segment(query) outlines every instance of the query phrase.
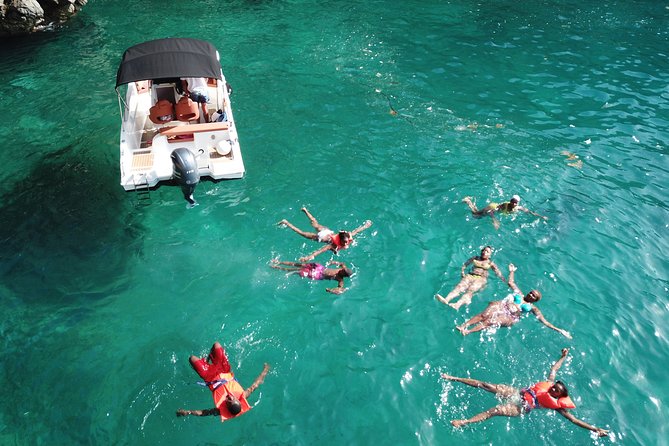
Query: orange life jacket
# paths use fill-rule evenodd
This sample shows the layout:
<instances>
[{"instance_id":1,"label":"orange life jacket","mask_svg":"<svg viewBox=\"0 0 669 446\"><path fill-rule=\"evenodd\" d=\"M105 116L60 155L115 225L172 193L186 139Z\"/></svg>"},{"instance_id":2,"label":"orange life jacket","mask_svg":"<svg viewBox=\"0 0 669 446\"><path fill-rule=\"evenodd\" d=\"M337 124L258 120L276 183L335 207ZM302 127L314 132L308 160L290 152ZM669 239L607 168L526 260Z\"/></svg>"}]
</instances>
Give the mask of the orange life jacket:
<instances>
[{"instance_id":1,"label":"orange life jacket","mask_svg":"<svg viewBox=\"0 0 669 446\"><path fill-rule=\"evenodd\" d=\"M340 234L336 234L331 236L331 243L336 246L336 250L344 249L348 248L351 239L349 239L348 243L344 244L340 239Z\"/></svg>"},{"instance_id":2,"label":"orange life jacket","mask_svg":"<svg viewBox=\"0 0 669 446\"><path fill-rule=\"evenodd\" d=\"M552 409L575 409L575 405L569 396L556 398L550 395L549 390L553 383L551 382L539 382L528 388L523 390L523 397L530 410L537 407Z\"/></svg>"},{"instance_id":3,"label":"orange life jacket","mask_svg":"<svg viewBox=\"0 0 669 446\"><path fill-rule=\"evenodd\" d=\"M222 422L234 417L236 417L252 409L244 395L244 390L242 387L236 380L233 373L220 373L216 380L208 384L213 393L213 397L215 405L219 410L221 419ZM232 415L228 409L225 401L226 397L229 393L235 396L240 401L242 409L237 415Z\"/></svg>"}]
</instances>

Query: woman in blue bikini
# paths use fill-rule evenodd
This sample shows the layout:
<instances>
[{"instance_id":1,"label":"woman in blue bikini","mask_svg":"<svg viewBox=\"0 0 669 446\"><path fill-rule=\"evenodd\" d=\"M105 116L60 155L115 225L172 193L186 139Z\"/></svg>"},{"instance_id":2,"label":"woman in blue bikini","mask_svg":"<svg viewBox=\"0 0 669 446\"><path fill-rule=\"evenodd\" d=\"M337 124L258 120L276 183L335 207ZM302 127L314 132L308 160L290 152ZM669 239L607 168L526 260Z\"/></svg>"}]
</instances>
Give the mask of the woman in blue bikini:
<instances>
[{"instance_id":1,"label":"woman in blue bikini","mask_svg":"<svg viewBox=\"0 0 669 446\"><path fill-rule=\"evenodd\" d=\"M515 282L515 272L517 269L514 264L509 264L508 286L514 291L503 300L490 302L484 311L468 320L456 328L464 335L490 328L505 327L510 327L519 321L522 315L529 312L533 313L539 321L548 327L571 339L570 333L565 330L556 327L547 321L541 312L534 304L540 300L542 296L538 290L531 290L527 295L523 295L522 291L518 288Z\"/></svg>"}]
</instances>

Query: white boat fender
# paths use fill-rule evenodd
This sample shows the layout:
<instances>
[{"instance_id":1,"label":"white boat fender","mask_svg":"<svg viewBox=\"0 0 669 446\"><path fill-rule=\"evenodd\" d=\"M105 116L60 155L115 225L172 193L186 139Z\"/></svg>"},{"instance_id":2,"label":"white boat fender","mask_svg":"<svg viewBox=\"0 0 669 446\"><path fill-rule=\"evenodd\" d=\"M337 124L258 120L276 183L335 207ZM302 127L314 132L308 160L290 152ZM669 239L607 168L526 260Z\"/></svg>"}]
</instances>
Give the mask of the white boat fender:
<instances>
[{"instance_id":1,"label":"white boat fender","mask_svg":"<svg viewBox=\"0 0 669 446\"><path fill-rule=\"evenodd\" d=\"M224 156L228 156L231 154L232 148L230 141L226 140L222 140L217 143L216 148L216 152L220 155Z\"/></svg>"}]
</instances>

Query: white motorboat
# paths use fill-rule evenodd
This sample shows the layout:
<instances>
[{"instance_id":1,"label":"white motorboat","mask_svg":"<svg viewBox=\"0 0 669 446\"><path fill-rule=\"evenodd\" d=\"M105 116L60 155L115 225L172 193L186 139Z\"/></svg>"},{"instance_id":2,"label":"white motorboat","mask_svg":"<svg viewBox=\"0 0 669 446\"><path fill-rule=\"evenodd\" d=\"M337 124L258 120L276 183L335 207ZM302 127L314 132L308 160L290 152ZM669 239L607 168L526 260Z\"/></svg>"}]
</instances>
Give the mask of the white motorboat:
<instances>
[{"instance_id":1,"label":"white motorboat","mask_svg":"<svg viewBox=\"0 0 669 446\"><path fill-rule=\"evenodd\" d=\"M192 194L201 177L209 177L216 180L242 178L245 172L229 96L230 90L221 69L218 51L207 41L184 38L169 38L145 42L129 48L125 51L117 73L116 87L122 119L120 138L120 183L126 191L148 190L162 182L175 182L181 186L185 198L191 205L196 204ZM208 97L206 103L197 103L198 96L189 91L183 80L198 82L203 86L198 93Z\"/></svg>"}]
</instances>

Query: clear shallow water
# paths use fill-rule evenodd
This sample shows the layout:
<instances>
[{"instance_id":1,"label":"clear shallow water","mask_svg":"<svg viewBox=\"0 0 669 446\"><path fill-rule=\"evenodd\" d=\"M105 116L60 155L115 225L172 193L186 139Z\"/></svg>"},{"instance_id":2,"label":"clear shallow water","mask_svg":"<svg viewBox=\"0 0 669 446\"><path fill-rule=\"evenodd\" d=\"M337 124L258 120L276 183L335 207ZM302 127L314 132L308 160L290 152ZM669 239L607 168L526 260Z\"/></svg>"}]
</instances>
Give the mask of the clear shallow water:
<instances>
[{"instance_id":1,"label":"clear shallow water","mask_svg":"<svg viewBox=\"0 0 669 446\"><path fill-rule=\"evenodd\" d=\"M406 3L200 2L166 2L160 15L140 3L95 0L63 31L5 43L1 51L0 86L6 118L0 127L3 252L0 265L3 400L0 404L0 444L371 444L513 444L526 441L547 444L666 444L669 388L663 369L669 358L666 184L668 179L669 77L667 8L655 2L560 2L473 4L465 2ZM112 85L122 50L140 41L169 36L205 37L221 49L224 72L234 88L233 103L248 175L241 181L200 183L198 207L188 212L177 188L162 187L152 194L153 205L138 209L118 184L118 109ZM457 282L460 264L486 244L494 245L496 263L519 265L517 280L523 291L536 286L545 295L540 307L549 321L572 332L571 342L531 319L491 335L461 337L453 327L506 292L495 280L459 314L434 300L434 292L448 292ZM497 419L457 432L448 422L495 405L495 398L475 389L445 384L438 378L440 371L522 386L543 378L562 347L570 347L573 355L560 372L577 404L576 416L615 433L614 439L591 439L587 432L551 414L535 412L520 420ZM337 298L324 292L325 285L288 277L266 266L271 258L294 259L317 247L275 224L281 217L307 228L299 208L304 205L330 227L354 228L369 217L375 225L359 237L357 246L339 256L356 270L349 292ZM240 382L248 386L267 361L273 370L251 400L257 404L252 413L223 425L214 419L175 419L176 408L211 408L211 400L186 362L190 353L204 353L215 339L225 344ZM471 194L480 206L516 193L526 206L550 217L546 224L524 215L504 219L499 232L486 220L473 220L460 198ZM578 154L583 168L571 167L562 150Z\"/></svg>"}]
</instances>

